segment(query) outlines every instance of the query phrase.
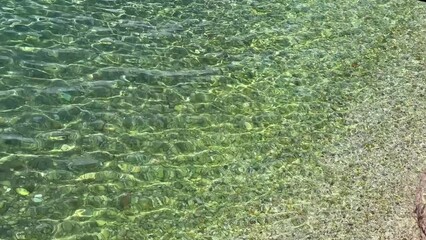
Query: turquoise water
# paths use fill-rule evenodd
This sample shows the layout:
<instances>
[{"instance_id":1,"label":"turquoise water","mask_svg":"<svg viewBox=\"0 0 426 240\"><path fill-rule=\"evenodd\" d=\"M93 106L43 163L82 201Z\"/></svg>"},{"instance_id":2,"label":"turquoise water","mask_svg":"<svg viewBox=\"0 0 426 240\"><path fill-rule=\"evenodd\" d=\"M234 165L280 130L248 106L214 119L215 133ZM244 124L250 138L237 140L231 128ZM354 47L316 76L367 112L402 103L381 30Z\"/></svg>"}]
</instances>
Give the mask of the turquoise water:
<instances>
[{"instance_id":1,"label":"turquoise water","mask_svg":"<svg viewBox=\"0 0 426 240\"><path fill-rule=\"evenodd\" d=\"M233 239L246 237L276 221L288 221L288 233L307 231L305 204L310 204L322 183L327 181L329 172L317 161L327 152L325 146L332 144L347 132L343 119L349 103L357 101L363 88L370 84L365 77L374 67L375 61L386 54L387 37L408 23L403 17L397 18L406 6L390 1L339 4L310 1L185 1L138 1L47 0L3 2L0 7L0 219L0 239Z\"/></svg>"}]
</instances>

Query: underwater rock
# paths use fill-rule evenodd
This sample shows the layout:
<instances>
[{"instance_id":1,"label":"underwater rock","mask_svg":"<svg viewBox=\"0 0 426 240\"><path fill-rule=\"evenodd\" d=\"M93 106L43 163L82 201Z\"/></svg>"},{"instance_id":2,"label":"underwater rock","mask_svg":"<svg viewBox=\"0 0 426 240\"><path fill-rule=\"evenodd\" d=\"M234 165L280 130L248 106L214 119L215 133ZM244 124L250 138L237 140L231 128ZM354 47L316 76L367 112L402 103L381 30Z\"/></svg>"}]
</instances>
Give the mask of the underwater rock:
<instances>
[{"instance_id":1,"label":"underwater rock","mask_svg":"<svg viewBox=\"0 0 426 240\"><path fill-rule=\"evenodd\" d=\"M130 208L131 206L131 194L130 192L122 194L118 198L118 208L121 210L125 210Z\"/></svg>"},{"instance_id":2,"label":"underwater rock","mask_svg":"<svg viewBox=\"0 0 426 240\"><path fill-rule=\"evenodd\" d=\"M416 216L417 220L417 223L421 231L420 232L421 240L426 240L426 204L425 200L426 192L426 172L422 173L420 179L420 183L416 191L416 196L415 203L416 207L414 212Z\"/></svg>"},{"instance_id":3,"label":"underwater rock","mask_svg":"<svg viewBox=\"0 0 426 240\"><path fill-rule=\"evenodd\" d=\"M6 110L15 109L25 105L26 101L26 99L20 96L9 95L11 96L7 96L0 98L0 110Z\"/></svg>"},{"instance_id":4,"label":"underwater rock","mask_svg":"<svg viewBox=\"0 0 426 240\"><path fill-rule=\"evenodd\" d=\"M78 171L88 171L93 170L101 165L101 162L95 159L90 158L82 156L82 157L72 159L68 164L68 168L69 170Z\"/></svg>"},{"instance_id":5,"label":"underwater rock","mask_svg":"<svg viewBox=\"0 0 426 240\"><path fill-rule=\"evenodd\" d=\"M42 202L43 201L43 197L42 194L35 194L32 199L33 202L38 203Z\"/></svg>"},{"instance_id":6,"label":"underwater rock","mask_svg":"<svg viewBox=\"0 0 426 240\"><path fill-rule=\"evenodd\" d=\"M24 196L26 196L30 194L30 192L24 188L18 188L15 190L19 195Z\"/></svg>"},{"instance_id":7,"label":"underwater rock","mask_svg":"<svg viewBox=\"0 0 426 240\"><path fill-rule=\"evenodd\" d=\"M25 145L32 144L34 143L34 139L30 138L27 138L17 134L1 134L0 137L0 145L15 146L20 146Z\"/></svg>"}]
</instances>

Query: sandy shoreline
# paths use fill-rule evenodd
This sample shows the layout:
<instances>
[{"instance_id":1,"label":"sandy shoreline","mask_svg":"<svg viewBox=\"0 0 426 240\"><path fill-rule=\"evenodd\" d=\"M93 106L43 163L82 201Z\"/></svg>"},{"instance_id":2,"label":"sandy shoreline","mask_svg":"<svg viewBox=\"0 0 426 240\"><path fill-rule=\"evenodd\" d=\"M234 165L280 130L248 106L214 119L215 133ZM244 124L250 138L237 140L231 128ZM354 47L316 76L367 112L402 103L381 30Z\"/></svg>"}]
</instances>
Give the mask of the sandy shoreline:
<instances>
[{"instance_id":1,"label":"sandy shoreline","mask_svg":"<svg viewBox=\"0 0 426 240\"><path fill-rule=\"evenodd\" d=\"M414 20L410 28L396 33L389 39L397 50L385 59L380 59L372 73L377 80L371 88L365 89L360 100L350 108L346 119L347 125L353 129L348 138L336 142L330 153L322 158L321 163L324 167L324 175L325 183L321 183L318 190L319 201L312 200L303 207L303 222L298 228L289 229L286 222L274 223L268 229L268 233L260 233L262 239L414 239L420 239L420 232L414 212L415 208L416 189L419 185L420 173L426 169L426 42L426 7L420 3L414 3L415 7L407 10L407 14L412 14Z\"/></svg>"},{"instance_id":2,"label":"sandy shoreline","mask_svg":"<svg viewBox=\"0 0 426 240\"><path fill-rule=\"evenodd\" d=\"M364 102L354 107L348 119L349 124L356 126L350 138L339 148L334 156L323 159L326 165L335 172L340 179L335 186L330 186L335 193L342 195L342 202L334 207L341 210L341 215L333 214L327 216L329 222L317 233L324 239L420 239L420 234L414 214L416 189L419 182L419 177L426 165L426 100L426 71L425 64L426 48L424 42L426 32L425 15L425 9L421 6L417 9L413 9L413 14L417 14L420 28L416 31L408 31L397 36L397 43L401 53L377 65L387 64L388 68L384 69L379 67L377 71L378 82L375 89L368 90L371 96L365 98Z\"/></svg>"}]
</instances>

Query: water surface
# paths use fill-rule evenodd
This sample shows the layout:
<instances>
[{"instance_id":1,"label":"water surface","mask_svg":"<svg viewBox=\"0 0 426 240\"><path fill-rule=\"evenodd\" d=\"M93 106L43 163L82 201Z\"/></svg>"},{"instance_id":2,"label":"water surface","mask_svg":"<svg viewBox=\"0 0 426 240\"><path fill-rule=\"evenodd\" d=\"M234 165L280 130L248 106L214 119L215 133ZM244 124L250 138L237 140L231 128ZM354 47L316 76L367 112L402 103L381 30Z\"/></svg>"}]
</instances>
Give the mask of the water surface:
<instances>
[{"instance_id":1,"label":"water surface","mask_svg":"<svg viewBox=\"0 0 426 240\"><path fill-rule=\"evenodd\" d=\"M247 236L257 229L265 229L273 221L285 221L289 232L310 232L312 227L305 224L308 214L304 206L314 204L320 188L330 174L318 161L325 151L325 147L346 131L342 120L348 104L356 100L361 89L369 84L362 79L373 66L386 42L386 36L406 23L401 19L395 20L399 7L391 1L376 1L365 3L344 3L316 1L232 1L185 0L163 1L38 0L34 1L3 1L0 8L0 155L0 239L229 239Z\"/></svg>"}]
</instances>

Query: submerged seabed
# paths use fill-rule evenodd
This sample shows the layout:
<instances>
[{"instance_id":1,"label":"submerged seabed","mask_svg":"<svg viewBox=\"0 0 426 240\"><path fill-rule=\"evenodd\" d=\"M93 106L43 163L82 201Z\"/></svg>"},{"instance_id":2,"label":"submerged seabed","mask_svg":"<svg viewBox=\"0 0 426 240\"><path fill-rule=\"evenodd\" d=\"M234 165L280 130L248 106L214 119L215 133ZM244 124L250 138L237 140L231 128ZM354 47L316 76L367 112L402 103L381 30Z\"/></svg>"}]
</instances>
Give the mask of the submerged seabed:
<instances>
[{"instance_id":1,"label":"submerged seabed","mask_svg":"<svg viewBox=\"0 0 426 240\"><path fill-rule=\"evenodd\" d=\"M359 98L361 90L371 84L370 74L378 58L385 56L391 35L410 21L400 13L406 6L395 1L367 1L363 4L350 2L344 4L330 1L219 1L197 0L155 1L45 0L41 1L8 1L0 6L0 220L0 239L35 239L225 239L251 236L261 229L265 232L273 221L286 221L288 236L297 231L299 235L313 236L315 226L307 225L305 206L321 201L321 186L325 185L333 173L324 168L317 159L328 152L325 147L349 131L343 120L348 105Z\"/></svg>"}]
</instances>

